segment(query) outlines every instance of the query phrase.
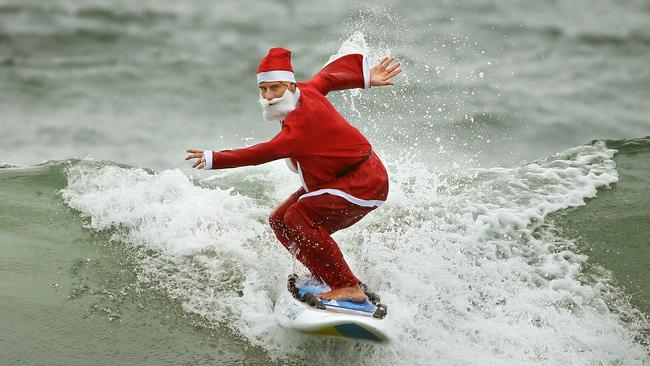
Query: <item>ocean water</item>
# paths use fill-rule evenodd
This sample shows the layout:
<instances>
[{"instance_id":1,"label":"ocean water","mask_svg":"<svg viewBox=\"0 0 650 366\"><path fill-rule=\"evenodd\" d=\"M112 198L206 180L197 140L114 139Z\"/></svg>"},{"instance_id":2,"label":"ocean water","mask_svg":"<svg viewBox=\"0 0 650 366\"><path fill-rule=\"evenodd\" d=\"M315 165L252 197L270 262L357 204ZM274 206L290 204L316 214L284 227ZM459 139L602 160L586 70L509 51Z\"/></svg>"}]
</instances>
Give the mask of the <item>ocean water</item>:
<instances>
[{"instance_id":1,"label":"ocean water","mask_svg":"<svg viewBox=\"0 0 650 366\"><path fill-rule=\"evenodd\" d=\"M0 365L164 364L247 365L357 364L470 365L650 365L650 277L646 272L650 256L650 4L643 1L448 2L370 2L361 4L284 1L260 3L197 1L0 1L0 312ZM389 304L388 322L396 340L386 347L305 336L281 329L273 318L273 306L288 273L304 270L275 240L266 220L272 209L301 184L281 161L247 168L204 172L192 171L183 159L185 148L236 148L267 140L277 133L277 125L263 121L257 101L254 68L270 46L285 46L293 51L293 65L299 79L308 79L346 42L365 50L373 60L390 53L404 63L395 87L333 93L329 99L369 139L389 170L390 190L388 202L353 227L334 234L353 270Z\"/></svg>"}]
</instances>

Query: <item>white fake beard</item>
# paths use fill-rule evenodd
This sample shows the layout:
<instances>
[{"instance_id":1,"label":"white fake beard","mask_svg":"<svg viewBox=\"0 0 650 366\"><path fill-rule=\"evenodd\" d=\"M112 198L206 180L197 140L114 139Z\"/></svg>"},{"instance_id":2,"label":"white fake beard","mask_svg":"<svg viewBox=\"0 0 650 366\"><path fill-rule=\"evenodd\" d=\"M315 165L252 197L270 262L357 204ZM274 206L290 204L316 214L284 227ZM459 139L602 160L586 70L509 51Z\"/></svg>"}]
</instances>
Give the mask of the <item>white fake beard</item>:
<instances>
[{"instance_id":1,"label":"white fake beard","mask_svg":"<svg viewBox=\"0 0 650 366\"><path fill-rule=\"evenodd\" d=\"M298 103L298 98L295 93L291 92L288 87L281 97L275 98L269 101L264 98L260 95L259 102L263 109L263 118L267 121L275 121L284 120L288 114L296 108Z\"/></svg>"}]
</instances>

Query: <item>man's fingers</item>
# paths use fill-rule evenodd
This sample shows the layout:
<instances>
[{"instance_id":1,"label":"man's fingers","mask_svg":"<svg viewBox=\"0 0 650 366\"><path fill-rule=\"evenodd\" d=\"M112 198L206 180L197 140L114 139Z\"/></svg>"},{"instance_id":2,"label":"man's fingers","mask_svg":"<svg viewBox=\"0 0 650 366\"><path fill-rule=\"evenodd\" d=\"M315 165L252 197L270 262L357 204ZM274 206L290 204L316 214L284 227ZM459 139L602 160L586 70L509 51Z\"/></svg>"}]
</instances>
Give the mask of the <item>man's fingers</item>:
<instances>
[{"instance_id":1,"label":"man's fingers","mask_svg":"<svg viewBox=\"0 0 650 366\"><path fill-rule=\"evenodd\" d=\"M390 73L394 71L396 69L402 64L398 62L398 63L394 65L389 68L386 69L386 72Z\"/></svg>"},{"instance_id":2,"label":"man's fingers","mask_svg":"<svg viewBox=\"0 0 650 366\"><path fill-rule=\"evenodd\" d=\"M187 149L186 151L188 154L185 159L186 160L188 160L194 158L201 158L203 155L203 150L193 149Z\"/></svg>"},{"instance_id":3,"label":"man's fingers","mask_svg":"<svg viewBox=\"0 0 650 366\"><path fill-rule=\"evenodd\" d=\"M383 58L379 60L376 66L379 72L382 72L385 68L385 64L388 58L388 56L384 56Z\"/></svg>"},{"instance_id":4,"label":"man's fingers","mask_svg":"<svg viewBox=\"0 0 650 366\"><path fill-rule=\"evenodd\" d=\"M385 70L387 66L389 66L393 59L389 56L386 56L382 61L381 65L381 69L384 70Z\"/></svg>"},{"instance_id":5,"label":"man's fingers","mask_svg":"<svg viewBox=\"0 0 650 366\"><path fill-rule=\"evenodd\" d=\"M380 82L375 85L376 86L391 86L395 84L392 81L384 80Z\"/></svg>"},{"instance_id":6,"label":"man's fingers","mask_svg":"<svg viewBox=\"0 0 650 366\"><path fill-rule=\"evenodd\" d=\"M185 160L196 159L198 159L193 163L192 168L203 169L205 166L204 156L204 152L203 150L193 149L187 149L186 151L188 154L185 159Z\"/></svg>"},{"instance_id":7,"label":"man's fingers","mask_svg":"<svg viewBox=\"0 0 650 366\"><path fill-rule=\"evenodd\" d=\"M402 69L399 69L395 70L389 73L386 77L386 79L389 79L399 74L400 72L401 74Z\"/></svg>"},{"instance_id":8,"label":"man's fingers","mask_svg":"<svg viewBox=\"0 0 650 366\"><path fill-rule=\"evenodd\" d=\"M194 158L198 158L199 159L203 157L203 153L193 153L186 156L185 160L189 160Z\"/></svg>"},{"instance_id":9,"label":"man's fingers","mask_svg":"<svg viewBox=\"0 0 650 366\"><path fill-rule=\"evenodd\" d=\"M388 57L389 56L385 56L381 58L378 63L377 66L380 70L382 69L384 64Z\"/></svg>"}]
</instances>

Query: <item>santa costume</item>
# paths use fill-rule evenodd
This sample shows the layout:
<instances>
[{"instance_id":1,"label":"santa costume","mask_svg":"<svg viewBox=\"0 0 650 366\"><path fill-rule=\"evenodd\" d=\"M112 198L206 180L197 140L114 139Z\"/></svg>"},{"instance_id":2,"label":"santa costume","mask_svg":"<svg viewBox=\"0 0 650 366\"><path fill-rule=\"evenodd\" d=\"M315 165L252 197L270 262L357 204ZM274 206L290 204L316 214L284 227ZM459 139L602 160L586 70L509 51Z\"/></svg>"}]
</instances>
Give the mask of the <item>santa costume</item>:
<instances>
[{"instance_id":1,"label":"santa costume","mask_svg":"<svg viewBox=\"0 0 650 366\"><path fill-rule=\"evenodd\" d=\"M333 289L352 286L360 283L350 269L331 234L355 223L386 200L388 192L388 178L386 169L366 138L339 113L325 96L331 91L355 88L370 88L370 73L366 56L359 54L348 54L330 62L307 82L296 82L290 60L291 52L282 48L272 48L260 63L257 72L257 83L278 81L296 83L295 94L298 98L298 105L281 123L281 131L269 141L241 149L204 152L205 169L219 169L260 164L284 158L291 169L298 173L303 186L276 208L268 219L279 241L299 259L316 277L321 279Z\"/></svg>"}]
</instances>

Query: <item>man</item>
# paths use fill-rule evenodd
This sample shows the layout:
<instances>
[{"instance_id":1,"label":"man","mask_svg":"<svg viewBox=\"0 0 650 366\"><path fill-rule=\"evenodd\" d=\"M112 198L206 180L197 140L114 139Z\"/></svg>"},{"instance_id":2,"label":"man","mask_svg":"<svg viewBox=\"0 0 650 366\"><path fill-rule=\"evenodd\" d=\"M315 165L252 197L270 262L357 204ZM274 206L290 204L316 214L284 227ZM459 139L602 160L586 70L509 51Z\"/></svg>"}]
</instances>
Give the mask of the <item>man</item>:
<instances>
[{"instance_id":1,"label":"man","mask_svg":"<svg viewBox=\"0 0 650 366\"><path fill-rule=\"evenodd\" d=\"M281 130L272 140L242 149L217 151L189 149L185 160L198 159L192 166L199 169L218 169L260 164L283 158L291 170L299 174L303 186L276 208L268 218L278 240L304 264L314 276L328 284L332 290L316 296L330 300L366 301L366 296L345 260L337 244L329 235L355 223L386 200L388 192L388 178L385 168L365 137L339 114L325 96L329 91L376 86L394 85L390 79L401 72L399 63L391 66L393 58L385 57L374 67L369 68L366 57L360 54L349 54L332 61L307 82L296 82L291 63L291 52L282 48L272 48L258 65L257 78L264 118L268 121L281 121Z\"/></svg>"}]
</instances>

